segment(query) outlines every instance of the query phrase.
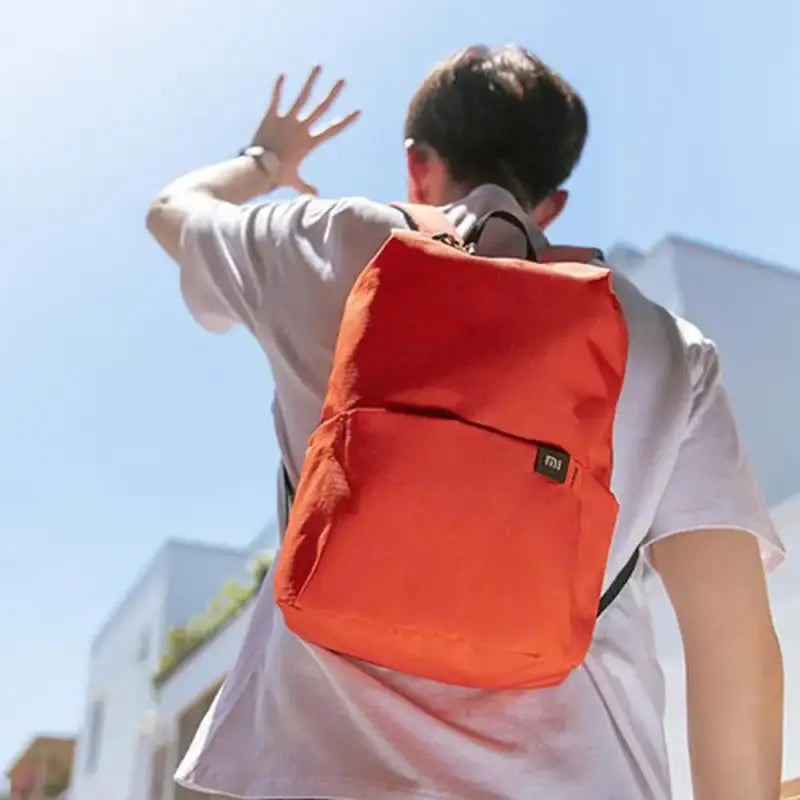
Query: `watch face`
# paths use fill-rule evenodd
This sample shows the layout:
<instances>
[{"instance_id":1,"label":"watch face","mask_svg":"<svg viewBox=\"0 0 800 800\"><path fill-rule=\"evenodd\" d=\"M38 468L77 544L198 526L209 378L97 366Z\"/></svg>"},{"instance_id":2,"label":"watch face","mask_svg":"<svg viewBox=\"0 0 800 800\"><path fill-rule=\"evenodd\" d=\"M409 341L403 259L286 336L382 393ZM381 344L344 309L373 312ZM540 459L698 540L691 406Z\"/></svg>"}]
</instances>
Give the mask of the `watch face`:
<instances>
[{"instance_id":1,"label":"watch face","mask_svg":"<svg viewBox=\"0 0 800 800\"><path fill-rule=\"evenodd\" d=\"M253 159L263 172L272 175L279 173L280 161L276 155L262 146L258 145L252 145L242 149L240 154Z\"/></svg>"}]
</instances>

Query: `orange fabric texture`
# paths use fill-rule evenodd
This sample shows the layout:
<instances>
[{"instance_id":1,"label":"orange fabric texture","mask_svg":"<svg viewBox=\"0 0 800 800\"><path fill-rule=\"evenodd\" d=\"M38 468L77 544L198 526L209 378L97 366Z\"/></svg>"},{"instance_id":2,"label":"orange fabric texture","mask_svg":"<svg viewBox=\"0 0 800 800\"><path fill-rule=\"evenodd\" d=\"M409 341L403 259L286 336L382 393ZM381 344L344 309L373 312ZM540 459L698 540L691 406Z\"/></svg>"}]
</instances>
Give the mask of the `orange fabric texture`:
<instances>
[{"instance_id":1,"label":"orange fabric texture","mask_svg":"<svg viewBox=\"0 0 800 800\"><path fill-rule=\"evenodd\" d=\"M606 269L575 262L543 263L477 257L418 232L396 231L357 281L345 310L321 425L311 438L275 575L275 595L289 628L311 643L395 670L453 684L496 689L555 685L582 661L591 642L617 505L609 487L612 463L612 429L627 358L627 330Z\"/></svg>"}]
</instances>

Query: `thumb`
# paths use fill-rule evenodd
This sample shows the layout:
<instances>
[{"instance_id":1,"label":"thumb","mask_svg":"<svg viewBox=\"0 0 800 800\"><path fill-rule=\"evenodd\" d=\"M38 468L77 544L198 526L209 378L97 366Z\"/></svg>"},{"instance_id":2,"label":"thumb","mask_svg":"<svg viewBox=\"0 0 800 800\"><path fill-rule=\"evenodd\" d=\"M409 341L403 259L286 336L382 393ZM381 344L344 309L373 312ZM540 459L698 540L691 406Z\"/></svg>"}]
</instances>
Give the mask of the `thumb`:
<instances>
[{"instance_id":1,"label":"thumb","mask_svg":"<svg viewBox=\"0 0 800 800\"><path fill-rule=\"evenodd\" d=\"M308 194L314 196L318 196L318 191L316 187L308 183L298 176L297 176L292 185L296 190L302 194Z\"/></svg>"}]
</instances>

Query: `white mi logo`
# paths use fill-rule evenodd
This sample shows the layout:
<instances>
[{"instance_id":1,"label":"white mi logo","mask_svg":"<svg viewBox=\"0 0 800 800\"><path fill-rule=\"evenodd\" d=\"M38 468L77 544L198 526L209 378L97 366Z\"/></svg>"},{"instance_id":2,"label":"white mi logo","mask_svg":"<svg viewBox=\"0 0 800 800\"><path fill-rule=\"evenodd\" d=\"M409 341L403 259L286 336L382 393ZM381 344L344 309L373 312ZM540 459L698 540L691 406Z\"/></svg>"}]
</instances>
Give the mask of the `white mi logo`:
<instances>
[{"instance_id":1,"label":"white mi logo","mask_svg":"<svg viewBox=\"0 0 800 800\"><path fill-rule=\"evenodd\" d=\"M563 459L548 453L544 458L544 464L547 468L552 470L558 472L562 471L563 467Z\"/></svg>"}]
</instances>

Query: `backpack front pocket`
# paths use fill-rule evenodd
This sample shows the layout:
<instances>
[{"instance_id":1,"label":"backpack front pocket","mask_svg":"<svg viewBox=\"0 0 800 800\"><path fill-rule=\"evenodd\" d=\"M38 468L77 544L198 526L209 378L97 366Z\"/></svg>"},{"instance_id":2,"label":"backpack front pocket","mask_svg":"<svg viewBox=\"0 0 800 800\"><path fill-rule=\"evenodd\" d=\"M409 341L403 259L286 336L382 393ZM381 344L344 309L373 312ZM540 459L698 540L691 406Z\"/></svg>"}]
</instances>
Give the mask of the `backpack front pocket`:
<instances>
[{"instance_id":1,"label":"backpack front pocket","mask_svg":"<svg viewBox=\"0 0 800 800\"><path fill-rule=\"evenodd\" d=\"M536 470L542 461L539 445L453 419L375 409L357 409L327 421L313 436L276 574L276 594L290 627L313 643L386 667L447 682L495 688L555 684L575 666L575 600L601 581L604 563L590 565L581 546L581 512L578 488L584 485L580 466L572 462L554 479ZM581 554L587 567L600 574L594 578L577 575Z\"/></svg>"}]
</instances>

